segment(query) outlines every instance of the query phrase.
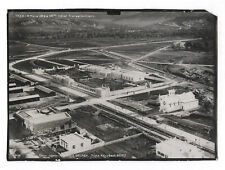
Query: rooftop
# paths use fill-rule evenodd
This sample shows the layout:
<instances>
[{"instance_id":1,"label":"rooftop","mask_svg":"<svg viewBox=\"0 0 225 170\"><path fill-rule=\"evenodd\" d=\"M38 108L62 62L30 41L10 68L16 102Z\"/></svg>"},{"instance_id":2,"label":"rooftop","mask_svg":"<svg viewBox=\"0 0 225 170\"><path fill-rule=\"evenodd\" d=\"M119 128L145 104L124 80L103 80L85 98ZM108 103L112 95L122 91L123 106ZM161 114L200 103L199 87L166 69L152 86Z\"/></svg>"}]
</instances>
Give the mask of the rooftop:
<instances>
[{"instance_id":1,"label":"rooftop","mask_svg":"<svg viewBox=\"0 0 225 170\"><path fill-rule=\"evenodd\" d=\"M195 97L195 95L191 92L186 92L188 93L177 94L173 93L159 96L159 98L164 99L162 100L167 101L171 103L174 102L179 102L177 101L184 102L188 102L196 100Z\"/></svg>"},{"instance_id":2,"label":"rooftop","mask_svg":"<svg viewBox=\"0 0 225 170\"><path fill-rule=\"evenodd\" d=\"M63 135L59 136L62 137L60 138L67 142L71 142L72 141L78 143L85 141L83 140L88 140L88 138L86 138L81 135L77 133L72 133L74 134Z\"/></svg>"},{"instance_id":3,"label":"rooftop","mask_svg":"<svg viewBox=\"0 0 225 170\"><path fill-rule=\"evenodd\" d=\"M23 87L12 87L8 89L10 90L8 91L18 90L19 89L23 89Z\"/></svg>"},{"instance_id":4,"label":"rooftop","mask_svg":"<svg viewBox=\"0 0 225 170\"><path fill-rule=\"evenodd\" d=\"M33 110L29 110L21 111L17 113L16 114L16 115L25 120L29 120L36 124L41 123L47 122L60 120L65 119L69 119L72 117L66 112L58 112L60 113L48 112L47 114L46 109L44 109L44 113L43 114L41 110L37 110L31 109Z\"/></svg>"},{"instance_id":5,"label":"rooftop","mask_svg":"<svg viewBox=\"0 0 225 170\"><path fill-rule=\"evenodd\" d=\"M172 138L157 144L157 146L158 150L162 151L171 158L172 157L177 158L175 157L186 158L200 158L204 157L204 152L196 147L197 146L192 145L188 143L175 138Z\"/></svg>"},{"instance_id":6,"label":"rooftop","mask_svg":"<svg viewBox=\"0 0 225 170\"><path fill-rule=\"evenodd\" d=\"M28 99L32 98L41 97L37 94L34 95L22 96L17 97L9 98L9 102L15 101Z\"/></svg>"},{"instance_id":7,"label":"rooftop","mask_svg":"<svg viewBox=\"0 0 225 170\"><path fill-rule=\"evenodd\" d=\"M46 93L49 93L54 92L54 91L50 89L40 85L37 85L35 88Z\"/></svg>"},{"instance_id":8,"label":"rooftop","mask_svg":"<svg viewBox=\"0 0 225 170\"><path fill-rule=\"evenodd\" d=\"M30 80L24 78L16 75L13 75L13 78L21 82L25 83L26 82L30 82Z\"/></svg>"}]
</instances>

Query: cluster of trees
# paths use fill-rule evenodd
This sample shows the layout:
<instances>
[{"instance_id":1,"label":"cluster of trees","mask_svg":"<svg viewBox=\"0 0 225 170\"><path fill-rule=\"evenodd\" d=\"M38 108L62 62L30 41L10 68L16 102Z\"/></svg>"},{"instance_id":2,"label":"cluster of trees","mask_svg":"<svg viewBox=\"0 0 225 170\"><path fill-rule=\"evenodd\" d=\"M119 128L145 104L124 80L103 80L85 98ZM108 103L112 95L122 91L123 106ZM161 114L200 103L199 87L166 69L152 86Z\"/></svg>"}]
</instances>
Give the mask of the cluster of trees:
<instances>
[{"instance_id":1,"label":"cluster of trees","mask_svg":"<svg viewBox=\"0 0 225 170\"><path fill-rule=\"evenodd\" d=\"M41 29L39 31L38 25L36 30L28 29L14 29L10 31L9 32L9 38L14 40L19 39L19 40L26 39L32 39L33 37L41 39L56 39L73 38L82 39L103 38L108 38L123 39L132 38L136 39L141 38L150 38L154 37L173 36L197 36L195 37L204 36L209 36L208 31L202 30L201 31L191 30L166 29L160 30L161 29L144 28L140 29L140 28L136 29L136 28L121 27L113 28L108 27L100 29L96 28L72 29L68 29L60 27L57 29L53 30ZM130 29L134 31L129 31Z\"/></svg>"},{"instance_id":2,"label":"cluster of trees","mask_svg":"<svg viewBox=\"0 0 225 170\"><path fill-rule=\"evenodd\" d=\"M170 47L173 48L175 50L185 50L198 51L202 51L207 52L216 50L215 49L215 41L217 40L211 39L212 40L208 39L202 39L204 40L195 41L191 41L183 43L185 44L179 43L181 44L177 43L179 44L174 44Z\"/></svg>"}]
</instances>

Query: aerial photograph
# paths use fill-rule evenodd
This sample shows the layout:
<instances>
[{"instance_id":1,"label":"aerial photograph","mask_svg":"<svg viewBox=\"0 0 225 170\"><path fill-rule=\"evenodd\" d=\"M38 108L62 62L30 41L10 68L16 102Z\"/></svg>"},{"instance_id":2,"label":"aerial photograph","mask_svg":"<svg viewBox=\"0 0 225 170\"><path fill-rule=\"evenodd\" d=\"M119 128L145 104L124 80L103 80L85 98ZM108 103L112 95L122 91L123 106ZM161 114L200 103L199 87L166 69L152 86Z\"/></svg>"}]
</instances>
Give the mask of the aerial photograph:
<instances>
[{"instance_id":1,"label":"aerial photograph","mask_svg":"<svg viewBox=\"0 0 225 170\"><path fill-rule=\"evenodd\" d=\"M8 46L8 134L7 159L10 161L37 160L61 161L92 160L217 160L217 16L203 10L84 10L64 10L8 10Z\"/></svg>"}]
</instances>

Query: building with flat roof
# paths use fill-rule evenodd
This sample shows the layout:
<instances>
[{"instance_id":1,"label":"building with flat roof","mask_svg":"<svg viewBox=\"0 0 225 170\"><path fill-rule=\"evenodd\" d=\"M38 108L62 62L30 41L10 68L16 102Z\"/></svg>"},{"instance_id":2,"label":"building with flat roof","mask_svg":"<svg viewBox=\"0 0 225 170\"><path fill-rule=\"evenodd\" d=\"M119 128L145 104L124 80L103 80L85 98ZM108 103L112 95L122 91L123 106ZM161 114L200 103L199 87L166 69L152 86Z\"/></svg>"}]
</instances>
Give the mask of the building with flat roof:
<instances>
[{"instance_id":1,"label":"building with flat roof","mask_svg":"<svg viewBox=\"0 0 225 170\"><path fill-rule=\"evenodd\" d=\"M104 141L103 141L92 134L83 129L79 129L80 133L78 134L77 132L69 134L64 134L59 136L59 145L65 149L65 151L60 153L60 156L64 158L66 157L73 158L74 158L74 155L78 153L83 152L94 149L100 147L104 146Z\"/></svg>"},{"instance_id":2,"label":"building with flat roof","mask_svg":"<svg viewBox=\"0 0 225 170\"><path fill-rule=\"evenodd\" d=\"M49 109L38 110L32 109L30 110L20 111L15 114L14 117L24 126L32 132L34 133L46 130L49 130L54 128L59 127L63 125L71 120L71 116L66 112L62 112L56 113Z\"/></svg>"},{"instance_id":3,"label":"building with flat roof","mask_svg":"<svg viewBox=\"0 0 225 170\"><path fill-rule=\"evenodd\" d=\"M175 138L170 138L170 139L163 141L159 143L156 143L156 155L162 158L199 158L208 158L207 154L202 150L193 145Z\"/></svg>"},{"instance_id":4,"label":"building with flat roof","mask_svg":"<svg viewBox=\"0 0 225 170\"><path fill-rule=\"evenodd\" d=\"M160 95L159 98L160 107L160 111L165 112L171 112L179 110L190 110L195 109L199 107L199 103L198 99L196 99L194 94L191 92L184 93L180 94L175 94L175 90L169 90L169 93L166 95Z\"/></svg>"},{"instance_id":5,"label":"building with flat roof","mask_svg":"<svg viewBox=\"0 0 225 170\"><path fill-rule=\"evenodd\" d=\"M17 97L9 98L9 105L21 104L29 102L39 101L40 100L40 96L37 94L34 95L22 96Z\"/></svg>"},{"instance_id":6,"label":"building with flat roof","mask_svg":"<svg viewBox=\"0 0 225 170\"><path fill-rule=\"evenodd\" d=\"M64 135L60 135L59 138L60 142L60 146L61 146L65 149L69 151L77 151L77 152L85 150L85 148L87 148L91 146L91 139L88 138L81 135L77 133L73 133L73 134Z\"/></svg>"}]
</instances>

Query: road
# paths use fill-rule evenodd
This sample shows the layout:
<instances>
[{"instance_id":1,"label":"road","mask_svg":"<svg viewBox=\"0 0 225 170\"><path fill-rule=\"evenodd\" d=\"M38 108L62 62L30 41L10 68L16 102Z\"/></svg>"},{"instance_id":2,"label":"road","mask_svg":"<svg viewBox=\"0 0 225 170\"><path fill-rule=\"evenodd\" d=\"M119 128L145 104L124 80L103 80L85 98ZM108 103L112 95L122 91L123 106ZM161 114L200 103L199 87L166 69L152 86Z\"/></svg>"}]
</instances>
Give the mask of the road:
<instances>
[{"instance_id":1,"label":"road","mask_svg":"<svg viewBox=\"0 0 225 170\"><path fill-rule=\"evenodd\" d=\"M101 98L93 98L81 103L77 103L64 106L59 106L55 108L58 110L64 110L66 109L73 110L82 106L88 105L99 104L100 104L106 101L115 99L125 97L149 92L163 89L170 87L180 85L175 82L173 84L171 81L171 84L166 84L165 82L165 85L158 87L152 88L148 88L141 90L133 92L125 93L117 95ZM71 92L72 94L72 91ZM77 93L76 94L77 96Z\"/></svg>"},{"instance_id":2,"label":"road","mask_svg":"<svg viewBox=\"0 0 225 170\"><path fill-rule=\"evenodd\" d=\"M142 61L138 61L138 63L143 63L152 64L167 65L183 66L191 66L206 67L216 67L214 65L210 65L200 64L186 64L172 63L157 62Z\"/></svg>"},{"instance_id":3,"label":"road","mask_svg":"<svg viewBox=\"0 0 225 170\"><path fill-rule=\"evenodd\" d=\"M120 45L115 45L111 46L101 47L101 49L114 48L121 47L136 46L141 45L152 44L167 43L181 42L190 41L194 41L203 39L201 38L191 38L189 39L184 39L168 40L156 41L152 41L137 43L126 44Z\"/></svg>"},{"instance_id":4,"label":"road","mask_svg":"<svg viewBox=\"0 0 225 170\"><path fill-rule=\"evenodd\" d=\"M166 46L159 49L157 49L146 54L140 57L141 58L133 59L131 62L133 63L148 57L154 55L163 50L167 49L167 48L171 46L169 45Z\"/></svg>"},{"instance_id":5,"label":"road","mask_svg":"<svg viewBox=\"0 0 225 170\"><path fill-rule=\"evenodd\" d=\"M15 61L9 64L9 70L16 70L15 69L15 68L13 69L13 65L20 62L32 59L36 59L41 58L48 57L52 55L60 54L68 52L79 51L87 50L102 49L110 48L123 47L129 46L142 45L154 43L164 43L182 41L182 42L187 41L193 41L201 39L202 38L193 38L191 39L183 39L177 40L159 41L146 42L140 43L135 43L119 45L115 45L102 47L97 47L79 48L74 49L68 48L70 49L65 49L58 51L52 51L52 50L44 54L43 54L36 56L30 57L28 58ZM124 54L123 57L131 59L129 56L126 56ZM54 47L44 46L50 48L56 48L58 47ZM122 56L121 54L117 56L120 57ZM34 45L38 45L36 44L31 44ZM23 42L26 44L29 44L27 43ZM40 46L42 46L41 44ZM19 71L18 69L17 71ZM140 58L139 59L140 61Z\"/></svg>"}]
</instances>

